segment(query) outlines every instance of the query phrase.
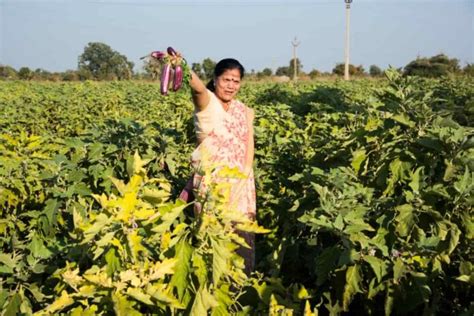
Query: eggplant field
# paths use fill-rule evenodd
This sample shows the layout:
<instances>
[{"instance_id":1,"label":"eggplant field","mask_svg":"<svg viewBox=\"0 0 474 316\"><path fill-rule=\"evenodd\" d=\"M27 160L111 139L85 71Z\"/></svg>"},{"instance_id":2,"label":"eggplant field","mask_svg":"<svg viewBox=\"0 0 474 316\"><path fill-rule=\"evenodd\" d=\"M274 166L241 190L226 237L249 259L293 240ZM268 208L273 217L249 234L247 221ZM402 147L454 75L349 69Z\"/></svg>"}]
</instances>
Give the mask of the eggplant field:
<instances>
[{"instance_id":1,"label":"eggplant field","mask_svg":"<svg viewBox=\"0 0 474 316\"><path fill-rule=\"evenodd\" d=\"M121 81L117 82L72 82L0 81L0 315L398 315L473 315L474 308L472 287L474 283L473 220L474 190L474 79L462 76L433 79L403 76L391 68L381 80L370 80L275 83L245 82L237 98L255 110L255 176L257 191L257 225L243 222L227 214L219 203L196 216L192 207L177 198L192 173L190 159L196 143L193 124L193 104L187 87L163 97L156 82ZM249 276L245 275L243 260L236 251L243 243L234 231L235 224L256 233L256 270Z\"/></svg>"}]
</instances>

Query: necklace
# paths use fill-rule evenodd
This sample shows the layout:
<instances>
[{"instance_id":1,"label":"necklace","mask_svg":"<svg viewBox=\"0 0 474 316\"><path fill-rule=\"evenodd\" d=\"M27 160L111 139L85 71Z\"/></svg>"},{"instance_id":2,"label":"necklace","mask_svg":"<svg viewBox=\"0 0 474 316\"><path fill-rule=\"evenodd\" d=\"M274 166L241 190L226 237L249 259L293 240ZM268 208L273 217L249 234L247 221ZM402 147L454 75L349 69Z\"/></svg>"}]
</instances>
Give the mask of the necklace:
<instances>
[{"instance_id":1,"label":"necklace","mask_svg":"<svg viewBox=\"0 0 474 316\"><path fill-rule=\"evenodd\" d=\"M230 106L230 103L232 102L228 102L224 103L223 101L222 105L224 110L225 111L227 112Z\"/></svg>"}]
</instances>

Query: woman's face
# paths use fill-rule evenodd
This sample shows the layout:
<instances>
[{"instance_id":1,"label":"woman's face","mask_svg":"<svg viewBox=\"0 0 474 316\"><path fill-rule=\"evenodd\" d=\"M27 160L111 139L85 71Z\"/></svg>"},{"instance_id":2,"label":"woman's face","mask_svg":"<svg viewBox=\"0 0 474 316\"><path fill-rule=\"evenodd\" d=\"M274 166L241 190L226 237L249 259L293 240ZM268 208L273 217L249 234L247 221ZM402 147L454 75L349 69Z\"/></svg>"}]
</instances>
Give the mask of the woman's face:
<instances>
[{"instance_id":1,"label":"woman's face","mask_svg":"<svg viewBox=\"0 0 474 316\"><path fill-rule=\"evenodd\" d=\"M231 101L235 96L240 89L241 75L239 69L230 69L223 72L220 76L215 79L215 95L222 101L227 103Z\"/></svg>"}]
</instances>

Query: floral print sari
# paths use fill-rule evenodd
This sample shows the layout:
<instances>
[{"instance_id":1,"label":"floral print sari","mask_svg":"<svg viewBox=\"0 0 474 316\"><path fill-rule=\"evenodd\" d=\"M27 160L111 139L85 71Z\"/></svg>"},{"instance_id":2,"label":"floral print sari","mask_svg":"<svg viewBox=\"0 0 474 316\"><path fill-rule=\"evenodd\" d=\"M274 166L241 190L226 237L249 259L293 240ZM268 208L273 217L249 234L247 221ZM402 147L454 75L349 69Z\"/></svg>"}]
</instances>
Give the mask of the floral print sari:
<instances>
[{"instance_id":1,"label":"floral print sari","mask_svg":"<svg viewBox=\"0 0 474 316\"><path fill-rule=\"evenodd\" d=\"M229 191L229 198L228 205L230 209L238 210L254 221L256 214L256 199L253 169L251 167L246 169L248 145L252 141L250 131L253 122L249 122L248 108L242 103L233 99L224 117L224 121L220 128L213 129L201 142L192 154L192 165L195 172L180 196L181 200L190 201L192 197L192 193L204 196L208 190L207 183L226 183ZM244 238L250 249L244 248L239 249L240 255L244 257L247 275L253 270L255 257L254 234L238 231L239 235ZM241 177L224 178L218 177L216 171L210 174L201 172L211 167L217 170L224 167L229 168L238 168ZM200 206L198 202L195 206L195 212L200 213Z\"/></svg>"}]
</instances>

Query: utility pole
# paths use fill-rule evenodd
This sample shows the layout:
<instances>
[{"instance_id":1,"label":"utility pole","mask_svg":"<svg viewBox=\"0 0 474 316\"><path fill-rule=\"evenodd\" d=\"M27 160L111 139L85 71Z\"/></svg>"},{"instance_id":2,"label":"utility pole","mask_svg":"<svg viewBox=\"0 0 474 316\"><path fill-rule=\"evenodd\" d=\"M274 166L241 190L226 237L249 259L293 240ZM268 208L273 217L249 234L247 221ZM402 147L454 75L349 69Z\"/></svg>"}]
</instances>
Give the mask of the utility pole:
<instances>
[{"instance_id":1,"label":"utility pole","mask_svg":"<svg viewBox=\"0 0 474 316\"><path fill-rule=\"evenodd\" d=\"M293 50L293 61L294 69L293 80L296 81L297 79L297 68L296 51L296 47L300 45L300 41L298 41L296 35L293 41L292 40Z\"/></svg>"},{"instance_id":2,"label":"utility pole","mask_svg":"<svg viewBox=\"0 0 474 316\"><path fill-rule=\"evenodd\" d=\"M350 5L352 1L353 0L344 0L346 4L346 22L345 43L345 59L344 78L345 80L349 80L349 44L350 16Z\"/></svg>"}]
</instances>

